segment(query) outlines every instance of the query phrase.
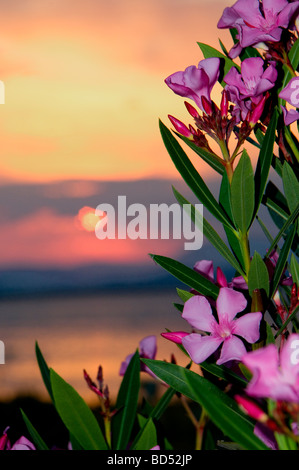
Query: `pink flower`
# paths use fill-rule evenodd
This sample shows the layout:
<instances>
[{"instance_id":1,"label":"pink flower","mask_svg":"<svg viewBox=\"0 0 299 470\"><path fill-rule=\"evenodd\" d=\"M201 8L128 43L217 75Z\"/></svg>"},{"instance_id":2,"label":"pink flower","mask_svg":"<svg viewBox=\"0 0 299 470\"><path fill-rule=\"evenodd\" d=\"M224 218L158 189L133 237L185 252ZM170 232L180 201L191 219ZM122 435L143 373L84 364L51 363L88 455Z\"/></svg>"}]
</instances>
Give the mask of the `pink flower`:
<instances>
[{"instance_id":1,"label":"pink flower","mask_svg":"<svg viewBox=\"0 0 299 470\"><path fill-rule=\"evenodd\" d=\"M252 103L257 106L261 101L262 95L274 86L277 78L277 72L274 66L270 64L264 71L264 63L263 59L256 57L244 59L241 65L241 75L234 66L231 68L224 78L224 82L227 84L225 88L228 94L229 100L237 105L234 110L234 114L239 113L238 121L239 119L245 120L248 113L252 107Z\"/></svg>"},{"instance_id":2,"label":"pink flower","mask_svg":"<svg viewBox=\"0 0 299 470\"><path fill-rule=\"evenodd\" d=\"M263 348L247 353L242 357L242 361L248 369L252 372L253 376L246 390L249 395L264 398L271 398L275 400L281 400L289 402L299 403L299 334L291 334L279 354L277 347L273 343Z\"/></svg>"},{"instance_id":3,"label":"pink flower","mask_svg":"<svg viewBox=\"0 0 299 470\"><path fill-rule=\"evenodd\" d=\"M230 287L245 290L249 289L248 288L247 284L242 276L234 277L230 283L228 283L225 276L220 267L217 267L216 274L216 281L215 283L214 272L213 261L209 260L201 260L196 262L194 266L194 270L198 272L212 282L217 284L220 287Z\"/></svg>"},{"instance_id":4,"label":"pink flower","mask_svg":"<svg viewBox=\"0 0 299 470\"><path fill-rule=\"evenodd\" d=\"M161 336L168 340L173 342L177 344L182 344L182 340L185 336L189 335L189 333L182 331L173 331L175 332L171 332L161 333Z\"/></svg>"},{"instance_id":5,"label":"pink flower","mask_svg":"<svg viewBox=\"0 0 299 470\"><path fill-rule=\"evenodd\" d=\"M261 42L277 42L281 39L282 29L288 29L292 22L292 19L298 14L299 8L299 2L297 1L290 3L286 0L239 0L231 7L225 8L222 16L218 23L218 28L236 28L238 32L237 38L238 42L231 50L229 54L231 58L237 57L241 52L243 48L256 45Z\"/></svg>"},{"instance_id":6,"label":"pink flower","mask_svg":"<svg viewBox=\"0 0 299 470\"><path fill-rule=\"evenodd\" d=\"M185 302L182 317L187 320L190 325L202 331L210 333L210 335L203 335L196 333L192 333L182 339L182 344L192 359L196 363L200 363L204 361L222 345L221 353L219 358L216 363L221 364L233 360L241 360L246 351L244 344L238 336L242 337L249 343L254 343L260 338L259 327L262 316L261 312L248 313L236 319L234 318L238 313L243 311L247 305L247 301L243 294L227 287L221 287L216 303L218 318L218 323L212 312L211 305L205 297L201 296L194 296Z\"/></svg>"},{"instance_id":7,"label":"pink flower","mask_svg":"<svg viewBox=\"0 0 299 470\"><path fill-rule=\"evenodd\" d=\"M176 94L193 100L202 111L205 111L202 103L202 96L209 102L211 101L210 96L211 91L218 79L219 75L220 58L208 58L199 62L198 67L192 66L187 67L185 71L176 72L165 79L165 82Z\"/></svg>"},{"instance_id":8,"label":"pink flower","mask_svg":"<svg viewBox=\"0 0 299 470\"><path fill-rule=\"evenodd\" d=\"M12 445L8 437L7 432L10 428L8 426L4 431L2 436L0 438L0 450L36 450L35 446L29 441L26 437L22 436Z\"/></svg>"},{"instance_id":9,"label":"pink flower","mask_svg":"<svg viewBox=\"0 0 299 470\"><path fill-rule=\"evenodd\" d=\"M299 108L299 77L293 77L289 82L285 88L279 93L279 97L284 100L296 108ZM286 125L288 125L295 121L299 119L299 112L294 109L287 110L283 105L282 108L284 115L284 120Z\"/></svg>"},{"instance_id":10,"label":"pink flower","mask_svg":"<svg viewBox=\"0 0 299 470\"><path fill-rule=\"evenodd\" d=\"M156 338L153 334L152 336L148 336L142 339L139 344L139 354L141 358L155 359L156 353L157 351ZM122 363L121 365L119 374L122 376L124 375L128 366L130 361L132 358L134 354L129 354L126 358ZM151 370L144 365L146 364L141 363L141 370L150 373L152 376Z\"/></svg>"}]
</instances>

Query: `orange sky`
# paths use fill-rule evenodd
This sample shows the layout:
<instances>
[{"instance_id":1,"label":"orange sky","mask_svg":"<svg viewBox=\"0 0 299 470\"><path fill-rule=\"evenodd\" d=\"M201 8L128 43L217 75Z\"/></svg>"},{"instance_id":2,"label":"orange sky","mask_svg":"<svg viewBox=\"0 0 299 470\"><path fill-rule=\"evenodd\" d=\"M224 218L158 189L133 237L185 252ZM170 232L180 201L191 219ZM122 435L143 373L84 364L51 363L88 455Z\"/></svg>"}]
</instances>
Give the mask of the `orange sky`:
<instances>
[{"instance_id":1,"label":"orange sky","mask_svg":"<svg viewBox=\"0 0 299 470\"><path fill-rule=\"evenodd\" d=\"M168 124L167 113L188 119L183 103L183 99L173 94L164 83L164 77L197 62L203 58L196 42L205 42L219 48L218 37L231 44L227 31L217 29L217 21L227 3L223 1L181 0L135 0L87 1L13 0L6 2L2 0L0 4L0 50L1 56L0 77L5 83L5 104L0 109L0 139L1 143L0 180L37 181L78 178L121 179L154 176L177 176L159 135L158 118Z\"/></svg>"}]
</instances>

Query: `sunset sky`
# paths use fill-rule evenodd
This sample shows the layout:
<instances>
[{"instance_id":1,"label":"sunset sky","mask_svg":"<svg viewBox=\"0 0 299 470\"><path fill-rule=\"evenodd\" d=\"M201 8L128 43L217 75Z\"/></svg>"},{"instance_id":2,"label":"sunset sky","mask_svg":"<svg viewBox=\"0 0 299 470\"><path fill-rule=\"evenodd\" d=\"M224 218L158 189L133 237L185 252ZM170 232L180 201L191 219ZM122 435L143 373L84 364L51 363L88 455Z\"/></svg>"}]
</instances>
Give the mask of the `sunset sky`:
<instances>
[{"instance_id":1,"label":"sunset sky","mask_svg":"<svg viewBox=\"0 0 299 470\"><path fill-rule=\"evenodd\" d=\"M94 234L78 224L78 215L84 206L92 207L87 197L96 195L95 181L137 180L141 178L164 178L175 179L179 177L163 145L158 126L159 117L170 127L167 115L171 114L181 119L189 119L181 97L174 94L163 82L167 75L203 60L197 41L204 42L219 48L218 37L230 48L231 40L228 31L217 30L217 22L228 3L224 1L184 0L10 0L0 0L0 79L5 83L5 104L0 106L0 186L8 188L0 202L0 268L24 266L71 265L101 261L122 262L146 260L151 246L129 241L100 245ZM19 199L10 187L39 185L38 199L41 204L32 204L26 192ZM71 210L62 213L60 206L52 207L53 200L62 197L72 201ZM64 181L64 194L56 193L51 184ZM173 255L178 251L178 243L167 246L165 253ZM208 167L202 163L199 170L204 177L211 176ZM18 216L11 215L17 205ZM139 193L134 201L139 202ZM47 202L42 198L48 194Z\"/></svg>"},{"instance_id":2,"label":"sunset sky","mask_svg":"<svg viewBox=\"0 0 299 470\"><path fill-rule=\"evenodd\" d=\"M164 78L176 71L197 63L203 58L196 41L205 42L219 48L218 38L229 41L227 31L217 30L217 21L226 5L225 1L181 0L86 0L14 0L7 2L3 0L0 4L1 55L0 76L6 86L6 105L1 107L0 118L1 162L0 166L1 178L22 181L47 181L55 179L85 178L118 179L157 176L172 176L176 174L164 151L158 131L158 118L167 121L167 113L187 117L182 99L174 95L164 83Z\"/></svg>"}]
</instances>

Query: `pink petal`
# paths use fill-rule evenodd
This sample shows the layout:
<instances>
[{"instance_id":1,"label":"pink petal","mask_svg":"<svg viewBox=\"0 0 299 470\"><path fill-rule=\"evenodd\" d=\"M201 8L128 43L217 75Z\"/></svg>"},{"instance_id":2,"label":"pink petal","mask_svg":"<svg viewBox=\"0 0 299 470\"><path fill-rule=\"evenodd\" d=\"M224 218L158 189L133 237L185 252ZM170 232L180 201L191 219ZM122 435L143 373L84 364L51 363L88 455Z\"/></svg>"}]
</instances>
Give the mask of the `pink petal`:
<instances>
[{"instance_id":1,"label":"pink petal","mask_svg":"<svg viewBox=\"0 0 299 470\"><path fill-rule=\"evenodd\" d=\"M202 296L196 295L185 302L183 311L182 316L190 325L200 330L208 332L213 332L213 326L216 322L215 318L214 318L210 304L206 298Z\"/></svg>"},{"instance_id":2,"label":"pink petal","mask_svg":"<svg viewBox=\"0 0 299 470\"><path fill-rule=\"evenodd\" d=\"M206 360L209 356L215 352L222 342L224 340L221 338L216 338L212 336L203 336L193 333L187 336L182 339L182 343L184 347L193 361L198 364Z\"/></svg>"},{"instance_id":3,"label":"pink petal","mask_svg":"<svg viewBox=\"0 0 299 470\"><path fill-rule=\"evenodd\" d=\"M151 359L154 359L156 355L157 350L156 337L155 335L151 335L142 339L139 344L139 346L140 356Z\"/></svg>"},{"instance_id":4,"label":"pink petal","mask_svg":"<svg viewBox=\"0 0 299 470\"><path fill-rule=\"evenodd\" d=\"M237 319L233 323L233 333L242 337L249 343L254 343L259 340L260 334L260 322L262 318L262 312L255 312L253 313L248 313Z\"/></svg>"},{"instance_id":5,"label":"pink petal","mask_svg":"<svg viewBox=\"0 0 299 470\"><path fill-rule=\"evenodd\" d=\"M214 274L213 261L209 260L201 260L197 262L196 262L193 269L213 282L214 282Z\"/></svg>"},{"instance_id":6,"label":"pink petal","mask_svg":"<svg viewBox=\"0 0 299 470\"><path fill-rule=\"evenodd\" d=\"M222 348L220 357L217 361L216 364L220 365L229 361L234 360L241 360L241 359L244 355L246 353L246 349L243 343L240 339L233 335L228 338L224 340Z\"/></svg>"},{"instance_id":7,"label":"pink petal","mask_svg":"<svg viewBox=\"0 0 299 470\"><path fill-rule=\"evenodd\" d=\"M216 302L219 321L220 324L221 319L228 319L229 321L233 319L237 313L241 312L245 309L247 305L247 301L243 294L234 290L230 288L225 287L221 288Z\"/></svg>"},{"instance_id":8,"label":"pink petal","mask_svg":"<svg viewBox=\"0 0 299 470\"><path fill-rule=\"evenodd\" d=\"M278 355L278 351L274 343L246 354L242 357L242 361L248 369L252 372L253 376L247 388L247 393L252 396L266 397L270 396L271 389L279 383L281 379L278 368L279 362Z\"/></svg>"}]
</instances>

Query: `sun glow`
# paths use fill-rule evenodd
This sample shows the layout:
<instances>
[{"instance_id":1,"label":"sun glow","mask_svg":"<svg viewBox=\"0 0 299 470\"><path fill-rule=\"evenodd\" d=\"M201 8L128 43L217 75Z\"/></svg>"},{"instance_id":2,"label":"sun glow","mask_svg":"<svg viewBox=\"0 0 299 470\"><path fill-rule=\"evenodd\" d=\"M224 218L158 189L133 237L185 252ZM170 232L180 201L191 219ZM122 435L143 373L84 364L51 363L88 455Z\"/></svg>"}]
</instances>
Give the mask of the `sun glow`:
<instances>
[{"instance_id":1,"label":"sun glow","mask_svg":"<svg viewBox=\"0 0 299 470\"><path fill-rule=\"evenodd\" d=\"M93 232L95 229L97 223L99 222L100 218L99 216L95 214L95 209L92 208L87 206L84 206L84 207L80 209L77 216L76 217L76 221L80 229L82 229L89 232Z\"/></svg>"}]
</instances>

